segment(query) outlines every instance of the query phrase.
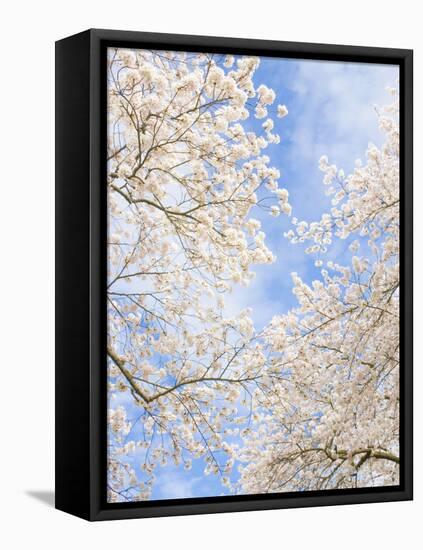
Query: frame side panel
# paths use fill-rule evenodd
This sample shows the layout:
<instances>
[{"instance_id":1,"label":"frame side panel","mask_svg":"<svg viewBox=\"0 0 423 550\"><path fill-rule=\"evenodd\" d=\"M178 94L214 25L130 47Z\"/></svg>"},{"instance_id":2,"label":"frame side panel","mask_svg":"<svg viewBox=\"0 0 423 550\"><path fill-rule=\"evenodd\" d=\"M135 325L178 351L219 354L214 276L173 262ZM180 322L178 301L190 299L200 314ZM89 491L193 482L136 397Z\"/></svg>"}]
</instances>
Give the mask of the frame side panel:
<instances>
[{"instance_id":1,"label":"frame side panel","mask_svg":"<svg viewBox=\"0 0 423 550\"><path fill-rule=\"evenodd\" d=\"M90 470L89 463L89 411L90 395L89 372L89 154L89 90L90 59L89 55L90 33L86 32L56 43L56 367L55 400L56 416L56 508L88 519L89 513Z\"/></svg>"},{"instance_id":2,"label":"frame side panel","mask_svg":"<svg viewBox=\"0 0 423 550\"><path fill-rule=\"evenodd\" d=\"M401 358L404 376L400 384L401 397L403 398L403 413L400 419L400 433L403 440L404 459L403 464L402 481L406 493L409 499L413 499L413 52L409 51L404 57L402 68L403 73L402 90L403 97L400 98L403 108L401 112L402 118L400 129L400 157L402 165L401 173L403 194L401 198L400 239L400 256L400 321L401 325L400 334Z\"/></svg>"}]
</instances>

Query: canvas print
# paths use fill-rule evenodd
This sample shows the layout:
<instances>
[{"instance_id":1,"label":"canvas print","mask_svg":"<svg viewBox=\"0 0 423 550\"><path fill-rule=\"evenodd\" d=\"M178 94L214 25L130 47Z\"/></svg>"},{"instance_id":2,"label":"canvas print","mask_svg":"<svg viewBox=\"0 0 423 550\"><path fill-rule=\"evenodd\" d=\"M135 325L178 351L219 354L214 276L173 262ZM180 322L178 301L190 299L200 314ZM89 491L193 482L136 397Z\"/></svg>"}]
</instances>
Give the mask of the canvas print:
<instances>
[{"instance_id":1,"label":"canvas print","mask_svg":"<svg viewBox=\"0 0 423 550\"><path fill-rule=\"evenodd\" d=\"M399 485L399 118L398 65L325 61L108 47L107 58L107 209L108 213L107 332L107 498L110 503L363 488Z\"/></svg>"}]
</instances>

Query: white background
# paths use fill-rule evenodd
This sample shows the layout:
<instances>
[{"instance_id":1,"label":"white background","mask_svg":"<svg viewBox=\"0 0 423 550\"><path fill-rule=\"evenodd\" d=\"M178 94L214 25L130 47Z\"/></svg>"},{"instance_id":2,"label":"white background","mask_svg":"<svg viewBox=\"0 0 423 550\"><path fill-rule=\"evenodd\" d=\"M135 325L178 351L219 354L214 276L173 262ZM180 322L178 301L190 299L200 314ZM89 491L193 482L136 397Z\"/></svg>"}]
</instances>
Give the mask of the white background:
<instances>
[{"instance_id":1,"label":"white background","mask_svg":"<svg viewBox=\"0 0 423 550\"><path fill-rule=\"evenodd\" d=\"M189 2L185 0L73 0L62 2L8 0L2 4L0 83L0 247L0 333L1 337L0 422L2 449L0 455L0 543L5 549L24 548L123 548L221 549L253 548L374 549L418 548L421 541L423 470L422 452L423 404L419 395L422 388L420 334L422 327L420 313L422 294L419 283L422 277L419 244L422 240L423 223L418 208L422 201L421 171L423 90L422 85L422 29L417 0L354 0L272 1L220 0ZM54 482L54 62L54 41L90 27L316 42L407 48L415 49L415 131L416 277L415 424L416 428L415 501L411 502L140 520L132 520L91 524L57 511L45 501L51 501Z\"/></svg>"}]
</instances>

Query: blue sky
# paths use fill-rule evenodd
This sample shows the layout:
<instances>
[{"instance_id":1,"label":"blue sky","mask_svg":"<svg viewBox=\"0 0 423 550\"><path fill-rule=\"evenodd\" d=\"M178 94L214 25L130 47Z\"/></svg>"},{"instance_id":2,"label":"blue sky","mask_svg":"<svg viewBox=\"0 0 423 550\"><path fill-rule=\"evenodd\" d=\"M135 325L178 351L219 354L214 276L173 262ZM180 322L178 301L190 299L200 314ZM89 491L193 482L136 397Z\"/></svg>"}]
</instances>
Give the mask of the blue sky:
<instances>
[{"instance_id":1,"label":"blue sky","mask_svg":"<svg viewBox=\"0 0 423 550\"><path fill-rule=\"evenodd\" d=\"M364 159L369 141L380 146L383 137L379 130L374 106L388 104L391 98L384 88L395 85L399 75L397 66L269 58L263 58L253 80L256 85L265 84L276 92L275 108L278 103L285 104L290 112L283 120L272 116L275 123L274 131L281 136L281 143L271 145L264 151L271 159L270 164L281 171L280 186L288 189L294 217L310 221L320 219L321 214L330 208L330 201L324 194L323 175L318 168L319 158L324 154L347 174L352 171L356 158ZM246 307L251 307L256 328L260 329L276 314L283 313L296 305L292 290L291 272L296 271L306 283L321 278L320 269L314 266L314 258L304 254L304 245L290 243L282 234L293 226L285 214L276 219L265 212L254 211L253 216L261 220L267 245L278 258L273 265L255 266L256 277L247 288L236 288L227 299L226 312L231 315ZM156 480L153 488L152 499L216 496L228 493L216 476L204 476L204 460L194 460L190 471L171 465L155 469ZM348 240L331 247L325 258L345 263L349 261ZM252 116L245 122L259 134L264 120L257 120ZM140 459L138 455L133 464L139 474Z\"/></svg>"}]
</instances>

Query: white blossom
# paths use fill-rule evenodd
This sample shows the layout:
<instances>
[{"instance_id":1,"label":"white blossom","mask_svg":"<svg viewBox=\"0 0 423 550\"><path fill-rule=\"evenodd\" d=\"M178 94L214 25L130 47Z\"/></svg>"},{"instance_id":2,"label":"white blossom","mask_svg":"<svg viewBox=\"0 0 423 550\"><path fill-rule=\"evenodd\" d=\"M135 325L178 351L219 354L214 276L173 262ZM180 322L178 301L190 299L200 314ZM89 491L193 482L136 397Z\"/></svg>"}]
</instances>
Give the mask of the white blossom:
<instances>
[{"instance_id":1,"label":"white blossom","mask_svg":"<svg viewBox=\"0 0 423 550\"><path fill-rule=\"evenodd\" d=\"M288 115L288 110L286 106L284 105L278 105L277 108L277 116L280 118L282 118Z\"/></svg>"}]
</instances>

